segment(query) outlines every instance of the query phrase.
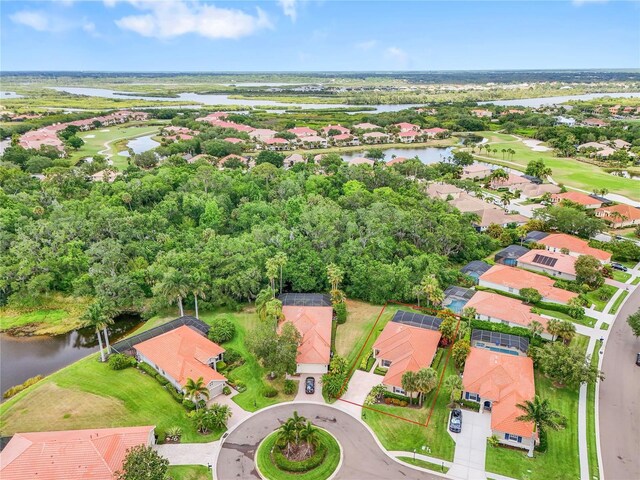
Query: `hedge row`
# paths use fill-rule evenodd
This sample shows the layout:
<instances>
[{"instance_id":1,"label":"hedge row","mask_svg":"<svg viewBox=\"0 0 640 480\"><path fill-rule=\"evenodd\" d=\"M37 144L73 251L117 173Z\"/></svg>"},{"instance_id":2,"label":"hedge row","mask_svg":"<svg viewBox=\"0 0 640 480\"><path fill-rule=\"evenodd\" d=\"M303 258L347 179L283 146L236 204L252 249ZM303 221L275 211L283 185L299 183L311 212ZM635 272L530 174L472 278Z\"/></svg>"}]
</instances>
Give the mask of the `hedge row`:
<instances>
[{"instance_id":1,"label":"hedge row","mask_svg":"<svg viewBox=\"0 0 640 480\"><path fill-rule=\"evenodd\" d=\"M310 458L302 461L291 461L286 458L282 452L280 446L275 445L272 451L272 458L277 467L285 471L299 473L307 472L318 467L324 460L328 451L328 449L323 440L322 436L315 452Z\"/></svg>"},{"instance_id":2,"label":"hedge row","mask_svg":"<svg viewBox=\"0 0 640 480\"><path fill-rule=\"evenodd\" d=\"M374 370L374 374L380 375L382 376L386 375L388 369L383 367L376 367Z\"/></svg>"},{"instance_id":3,"label":"hedge row","mask_svg":"<svg viewBox=\"0 0 640 480\"><path fill-rule=\"evenodd\" d=\"M409 396L402 395L388 391L385 391L383 396L386 398L397 399L397 400L409 402L410 400Z\"/></svg>"},{"instance_id":4,"label":"hedge row","mask_svg":"<svg viewBox=\"0 0 640 480\"><path fill-rule=\"evenodd\" d=\"M480 408L480 404L476 402L470 401L465 399L461 399L458 403L465 408L468 409L472 410L476 412L479 412Z\"/></svg>"}]
</instances>

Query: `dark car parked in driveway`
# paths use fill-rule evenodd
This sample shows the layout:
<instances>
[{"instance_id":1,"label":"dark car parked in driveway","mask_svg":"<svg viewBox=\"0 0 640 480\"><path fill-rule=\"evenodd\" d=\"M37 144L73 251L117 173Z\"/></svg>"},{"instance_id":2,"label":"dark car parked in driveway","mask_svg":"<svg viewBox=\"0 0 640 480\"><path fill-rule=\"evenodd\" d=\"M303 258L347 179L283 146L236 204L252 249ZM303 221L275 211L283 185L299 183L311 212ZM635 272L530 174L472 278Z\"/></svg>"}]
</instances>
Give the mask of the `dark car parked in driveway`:
<instances>
[{"instance_id":1,"label":"dark car parked in driveway","mask_svg":"<svg viewBox=\"0 0 640 480\"><path fill-rule=\"evenodd\" d=\"M462 413L460 409L454 409L451 413L449 424L449 430L454 433L460 433L462 424Z\"/></svg>"},{"instance_id":2,"label":"dark car parked in driveway","mask_svg":"<svg viewBox=\"0 0 640 480\"><path fill-rule=\"evenodd\" d=\"M612 261L611 266L613 269L625 272L629 269L627 267L617 262L613 262Z\"/></svg>"},{"instance_id":3,"label":"dark car parked in driveway","mask_svg":"<svg viewBox=\"0 0 640 480\"><path fill-rule=\"evenodd\" d=\"M315 378L313 377L307 377L305 381L305 390L306 394L313 394L315 391Z\"/></svg>"}]
</instances>

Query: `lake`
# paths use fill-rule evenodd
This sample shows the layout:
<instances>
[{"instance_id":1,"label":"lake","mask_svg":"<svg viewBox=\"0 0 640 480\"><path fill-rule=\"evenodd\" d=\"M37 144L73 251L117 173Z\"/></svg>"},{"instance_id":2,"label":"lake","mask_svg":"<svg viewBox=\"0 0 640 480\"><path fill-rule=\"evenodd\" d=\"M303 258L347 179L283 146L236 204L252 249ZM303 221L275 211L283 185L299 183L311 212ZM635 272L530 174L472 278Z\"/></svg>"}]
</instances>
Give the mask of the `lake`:
<instances>
[{"instance_id":1,"label":"lake","mask_svg":"<svg viewBox=\"0 0 640 480\"><path fill-rule=\"evenodd\" d=\"M17 94L16 92L4 91L0 91L0 98L5 99L19 98L23 98L23 95Z\"/></svg>"},{"instance_id":2,"label":"lake","mask_svg":"<svg viewBox=\"0 0 640 480\"><path fill-rule=\"evenodd\" d=\"M542 106L560 104L575 100L590 100L595 98L608 97L631 98L640 97L640 92L622 92L620 93L595 93L574 95L547 97L509 100L501 100L482 102L478 102L480 105L491 104L502 106L521 106L533 108L538 108Z\"/></svg>"},{"instance_id":3,"label":"lake","mask_svg":"<svg viewBox=\"0 0 640 480\"><path fill-rule=\"evenodd\" d=\"M29 378L39 375L48 375L92 353L97 352L99 348L94 328L76 330L63 335L49 336L14 337L0 332L0 389L3 393L12 386L19 385ZM128 316L122 315L108 330L111 344L138 328L143 324L138 316Z\"/></svg>"},{"instance_id":4,"label":"lake","mask_svg":"<svg viewBox=\"0 0 640 480\"><path fill-rule=\"evenodd\" d=\"M154 134L138 137L131 140L127 143L127 147L132 149L135 154L139 154L157 147L161 144L151 137L158 135L154 133ZM123 151L119 152L118 151L118 155L125 157L130 157L128 149Z\"/></svg>"},{"instance_id":5,"label":"lake","mask_svg":"<svg viewBox=\"0 0 640 480\"><path fill-rule=\"evenodd\" d=\"M436 147L423 147L413 148L410 147L406 148L396 148L384 149L385 156L384 161L390 161L393 155L399 157L412 158L416 156L425 164L431 164L443 161L452 154L452 147L444 147L440 148ZM364 150L355 152L342 153L341 156L346 162L357 157L363 157L367 149L365 148ZM375 149L375 144L370 147Z\"/></svg>"}]
</instances>

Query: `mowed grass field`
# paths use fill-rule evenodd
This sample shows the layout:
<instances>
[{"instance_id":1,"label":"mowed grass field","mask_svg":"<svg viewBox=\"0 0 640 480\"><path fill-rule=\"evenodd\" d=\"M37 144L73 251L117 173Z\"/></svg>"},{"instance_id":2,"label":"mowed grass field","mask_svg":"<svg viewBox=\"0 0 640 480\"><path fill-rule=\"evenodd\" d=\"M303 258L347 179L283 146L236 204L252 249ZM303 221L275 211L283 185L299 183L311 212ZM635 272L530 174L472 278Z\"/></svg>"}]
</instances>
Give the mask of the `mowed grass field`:
<instances>
[{"instance_id":1,"label":"mowed grass field","mask_svg":"<svg viewBox=\"0 0 640 480\"><path fill-rule=\"evenodd\" d=\"M489 158L491 162L513 168L517 168L514 163L524 169L530 160L543 159L552 170L552 177L556 182L591 192L595 188L607 188L610 192L620 194L634 200L640 200L640 191L637 180L629 179L612 175L595 165L579 161L574 158L567 158L557 157L553 151L534 151L511 135L489 132L476 132L477 134L488 138L492 148L499 149L497 153L489 155L483 150L477 154ZM501 152L502 148L515 150L516 154L511 157L503 159Z\"/></svg>"},{"instance_id":2,"label":"mowed grass field","mask_svg":"<svg viewBox=\"0 0 640 480\"><path fill-rule=\"evenodd\" d=\"M209 480L213 479L211 470L208 467L200 465L184 465L182 466L169 466L167 477L170 480Z\"/></svg>"}]
</instances>

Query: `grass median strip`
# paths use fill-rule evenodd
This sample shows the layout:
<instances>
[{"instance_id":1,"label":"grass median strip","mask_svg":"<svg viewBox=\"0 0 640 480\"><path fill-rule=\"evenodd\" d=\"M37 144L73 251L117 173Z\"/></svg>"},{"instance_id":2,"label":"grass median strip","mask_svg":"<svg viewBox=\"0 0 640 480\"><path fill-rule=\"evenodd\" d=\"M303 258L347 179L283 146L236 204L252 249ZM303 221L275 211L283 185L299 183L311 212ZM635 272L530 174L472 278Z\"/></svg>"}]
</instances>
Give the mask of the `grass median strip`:
<instances>
[{"instance_id":1,"label":"grass median strip","mask_svg":"<svg viewBox=\"0 0 640 480\"><path fill-rule=\"evenodd\" d=\"M595 400L596 388L595 384L589 384L587 387L587 447L590 478L595 480L599 479L599 466L597 454L597 440L595 432L595 421ZM602 343L599 339L595 345L592 353L591 362L592 365L598 365L599 359L599 353Z\"/></svg>"},{"instance_id":2,"label":"grass median strip","mask_svg":"<svg viewBox=\"0 0 640 480\"><path fill-rule=\"evenodd\" d=\"M419 459L413 459L412 457L398 456L397 459L409 464L426 469L435 471L443 473L447 473L450 469L442 464L438 464L426 461Z\"/></svg>"},{"instance_id":3,"label":"grass median strip","mask_svg":"<svg viewBox=\"0 0 640 480\"><path fill-rule=\"evenodd\" d=\"M612 306L609 311L610 314L615 314L628 295L628 291L624 290L622 293L614 302Z\"/></svg>"}]
</instances>

